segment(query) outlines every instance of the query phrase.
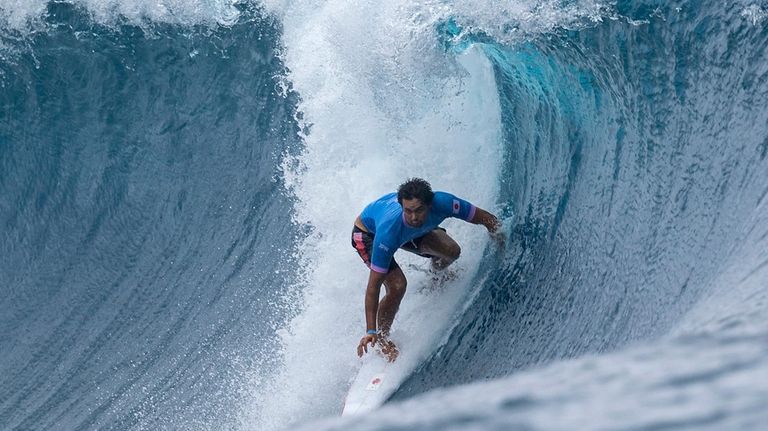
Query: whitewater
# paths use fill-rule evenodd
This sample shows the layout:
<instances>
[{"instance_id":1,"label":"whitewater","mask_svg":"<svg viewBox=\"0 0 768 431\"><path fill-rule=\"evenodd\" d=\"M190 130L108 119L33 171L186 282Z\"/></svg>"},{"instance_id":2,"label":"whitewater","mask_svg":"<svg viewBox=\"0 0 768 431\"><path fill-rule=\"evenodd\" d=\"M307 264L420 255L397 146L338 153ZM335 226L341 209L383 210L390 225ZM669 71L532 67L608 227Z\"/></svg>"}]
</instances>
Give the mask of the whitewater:
<instances>
[{"instance_id":1,"label":"whitewater","mask_svg":"<svg viewBox=\"0 0 768 431\"><path fill-rule=\"evenodd\" d=\"M574 0L369 2L335 1L136 0L0 1L0 429L401 430L589 429L612 430L721 429L760 430L768 423L768 51L768 5L761 1L683 2ZM500 251L481 228L450 219L444 225L463 248L455 282L442 292L429 291L424 259L398 252L410 286L392 332L402 349L420 345L413 372L376 416L341 419L342 401L359 362L354 350L364 330L363 300L367 271L348 242L352 223L364 206L414 175L501 216L507 246Z\"/></svg>"}]
</instances>

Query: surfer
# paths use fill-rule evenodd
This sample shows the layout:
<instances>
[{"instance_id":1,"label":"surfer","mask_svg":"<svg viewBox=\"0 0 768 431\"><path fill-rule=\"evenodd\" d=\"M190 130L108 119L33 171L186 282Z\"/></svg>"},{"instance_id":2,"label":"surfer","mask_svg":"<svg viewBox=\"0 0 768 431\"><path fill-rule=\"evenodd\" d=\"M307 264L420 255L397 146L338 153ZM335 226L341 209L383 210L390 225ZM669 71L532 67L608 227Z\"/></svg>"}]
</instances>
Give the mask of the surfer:
<instances>
[{"instance_id":1,"label":"surfer","mask_svg":"<svg viewBox=\"0 0 768 431\"><path fill-rule=\"evenodd\" d=\"M399 248L430 259L432 271L437 272L446 268L460 256L461 248L439 224L448 217L459 218L473 224L481 224L500 241L500 222L494 215L474 205L449 193L439 191L433 192L429 183L421 178L411 178L399 186L397 193L390 193L369 204L355 220L352 236L352 244L364 262L370 269L365 296L366 335L359 342L357 352L360 357L378 342L388 361L394 361L398 354L397 346L389 339L390 328L406 290L407 280L402 270L394 259L394 253ZM379 300L382 283L386 289L384 297Z\"/></svg>"}]
</instances>

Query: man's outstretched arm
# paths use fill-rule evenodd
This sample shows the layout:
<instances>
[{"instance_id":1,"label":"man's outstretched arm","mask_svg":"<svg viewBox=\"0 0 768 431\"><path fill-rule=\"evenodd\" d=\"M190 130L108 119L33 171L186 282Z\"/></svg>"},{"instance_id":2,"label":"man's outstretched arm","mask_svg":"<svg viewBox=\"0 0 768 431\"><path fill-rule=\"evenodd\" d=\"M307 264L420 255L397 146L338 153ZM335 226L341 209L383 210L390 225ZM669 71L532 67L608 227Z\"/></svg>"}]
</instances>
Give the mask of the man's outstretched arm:
<instances>
[{"instance_id":1,"label":"man's outstretched arm","mask_svg":"<svg viewBox=\"0 0 768 431\"><path fill-rule=\"evenodd\" d=\"M380 292L381 286L387 274L371 270L369 276L365 297L366 335L361 339L357 349L358 356L362 356L367 351L369 342L373 348L377 339L376 330L376 326Z\"/></svg>"},{"instance_id":2,"label":"man's outstretched arm","mask_svg":"<svg viewBox=\"0 0 768 431\"><path fill-rule=\"evenodd\" d=\"M469 222L475 224L480 224L486 227L489 233L495 233L501 226L501 224L496 216L478 207L475 207L475 212L472 218Z\"/></svg>"}]
</instances>

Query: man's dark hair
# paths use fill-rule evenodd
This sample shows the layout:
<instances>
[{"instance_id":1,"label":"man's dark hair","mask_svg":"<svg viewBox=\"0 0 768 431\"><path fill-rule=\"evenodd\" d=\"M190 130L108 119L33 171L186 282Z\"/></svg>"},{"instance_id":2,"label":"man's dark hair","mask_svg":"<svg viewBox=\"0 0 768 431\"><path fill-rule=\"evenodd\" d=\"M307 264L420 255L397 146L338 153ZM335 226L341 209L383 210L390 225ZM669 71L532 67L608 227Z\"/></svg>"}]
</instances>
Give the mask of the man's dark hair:
<instances>
[{"instance_id":1,"label":"man's dark hair","mask_svg":"<svg viewBox=\"0 0 768 431\"><path fill-rule=\"evenodd\" d=\"M431 205L434 195L430 184L426 180L419 178L411 178L399 186L398 191L398 202L402 205L403 200L409 200L415 198L419 199L424 205Z\"/></svg>"}]
</instances>

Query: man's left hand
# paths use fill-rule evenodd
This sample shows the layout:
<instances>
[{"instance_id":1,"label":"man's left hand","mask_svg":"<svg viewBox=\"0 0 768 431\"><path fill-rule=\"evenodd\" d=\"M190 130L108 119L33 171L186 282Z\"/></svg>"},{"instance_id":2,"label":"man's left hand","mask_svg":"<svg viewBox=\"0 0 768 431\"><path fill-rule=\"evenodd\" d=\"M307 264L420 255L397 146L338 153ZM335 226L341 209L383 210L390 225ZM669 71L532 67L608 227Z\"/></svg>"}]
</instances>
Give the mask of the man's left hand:
<instances>
[{"instance_id":1,"label":"man's left hand","mask_svg":"<svg viewBox=\"0 0 768 431\"><path fill-rule=\"evenodd\" d=\"M364 353L368 353L368 344L370 343L371 347L375 346L377 339L377 335L373 334L367 334L361 338L360 342L357 348L357 353L359 357L362 357Z\"/></svg>"}]
</instances>

